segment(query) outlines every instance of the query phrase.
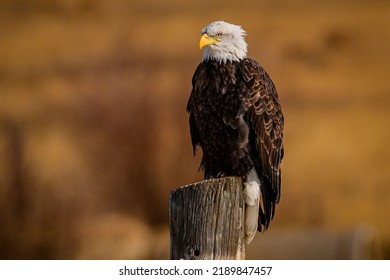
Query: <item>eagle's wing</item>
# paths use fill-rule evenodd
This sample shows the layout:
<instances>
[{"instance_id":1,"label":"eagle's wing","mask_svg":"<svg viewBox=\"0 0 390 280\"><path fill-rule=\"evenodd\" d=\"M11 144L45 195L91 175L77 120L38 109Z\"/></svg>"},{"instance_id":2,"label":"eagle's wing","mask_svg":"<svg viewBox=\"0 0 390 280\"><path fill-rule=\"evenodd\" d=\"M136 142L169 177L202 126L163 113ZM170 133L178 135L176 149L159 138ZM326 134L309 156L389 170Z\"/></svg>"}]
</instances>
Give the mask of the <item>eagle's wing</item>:
<instances>
[{"instance_id":1,"label":"eagle's wing","mask_svg":"<svg viewBox=\"0 0 390 280\"><path fill-rule=\"evenodd\" d=\"M280 165L284 154L283 141L284 118L280 106L276 89L272 81L260 64L251 59L245 59L241 64L240 71L248 92L246 99L247 109L246 118L250 127L250 134L251 156L261 181L261 200L258 230L261 231L261 225L266 229L274 215L275 208L275 204L279 202L280 197L281 179L281 170Z\"/></svg>"},{"instance_id":2,"label":"eagle's wing","mask_svg":"<svg viewBox=\"0 0 390 280\"><path fill-rule=\"evenodd\" d=\"M189 123L191 140L193 148L193 153L195 154L196 149L197 145L201 145L201 139L200 134L195 121L195 117L192 111L193 106L194 106L193 102L194 96L194 91L199 90L199 87L204 87L204 85L200 84L200 83L197 78L204 70L202 63L201 62L197 68L193 76L192 81L192 91L189 99L187 104L187 108L186 109L189 114Z\"/></svg>"}]
</instances>

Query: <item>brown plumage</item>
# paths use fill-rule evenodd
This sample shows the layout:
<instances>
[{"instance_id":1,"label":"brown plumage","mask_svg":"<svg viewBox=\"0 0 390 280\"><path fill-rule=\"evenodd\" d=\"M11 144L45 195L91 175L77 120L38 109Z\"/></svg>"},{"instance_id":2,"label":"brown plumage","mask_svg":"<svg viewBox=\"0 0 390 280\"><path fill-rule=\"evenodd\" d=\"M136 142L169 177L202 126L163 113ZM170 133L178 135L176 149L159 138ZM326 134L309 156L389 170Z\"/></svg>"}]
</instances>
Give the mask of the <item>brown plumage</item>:
<instances>
[{"instance_id":1,"label":"brown plumage","mask_svg":"<svg viewBox=\"0 0 390 280\"><path fill-rule=\"evenodd\" d=\"M245 203L245 239L248 244L255 235L256 229L260 231L268 228L269 224L275 213L275 205L280 201L281 179L281 162L284 154L283 141L284 120L276 89L271 79L258 62L246 56L247 50L247 45L244 38L245 32L241 27L221 21L211 23L203 29L199 44L203 52L203 60L196 69L192 81L192 90L187 107L189 114L190 131L194 153L198 145L203 149L203 155L200 167L204 172L205 179L223 176L239 176L243 178L243 191Z\"/></svg>"},{"instance_id":2,"label":"brown plumage","mask_svg":"<svg viewBox=\"0 0 390 280\"><path fill-rule=\"evenodd\" d=\"M275 204L280 201L281 171L280 166L284 151L283 146L283 116L275 87L265 70L254 59L246 58L242 60L224 63L211 60L201 62L195 72L192 82L193 89L186 108L189 113L190 131L194 153L197 145L201 146L203 151L201 166L205 174L205 178L210 178L222 175L227 176L246 176L254 166L261 181L262 201L260 207L258 231L262 231L261 225L266 229L275 212Z\"/></svg>"}]
</instances>

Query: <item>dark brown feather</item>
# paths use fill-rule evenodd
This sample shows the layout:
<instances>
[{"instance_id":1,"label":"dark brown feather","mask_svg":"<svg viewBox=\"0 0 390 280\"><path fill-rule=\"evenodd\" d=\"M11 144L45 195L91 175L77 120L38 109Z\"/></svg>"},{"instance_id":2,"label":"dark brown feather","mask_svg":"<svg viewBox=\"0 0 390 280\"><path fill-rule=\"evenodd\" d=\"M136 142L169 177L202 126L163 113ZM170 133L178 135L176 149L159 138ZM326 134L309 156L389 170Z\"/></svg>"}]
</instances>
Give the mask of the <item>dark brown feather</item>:
<instances>
[{"instance_id":1,"label":"dark brown feather","mask_svg":"<svg viewBox=\"0 0 390 280\"><path fill-rule=\"evenodd\" d=\"M256 169L261 181L262 204L261 207L264 212L264 217L261 223L266 229L271 219L273 218L275 210L275 204L279 202L281 190L281 161L284 155L283 138L284 120L276 89L271 79L262 67L255 61L250 59L242 60L240 69L242 72L242 76L249 86L248 109L248 121L253 130L252 138L256 148L251 150L254 153L252 157L254 160Z\"/></svg>"},{"instance_id":2,"label":"dark brown feather","mask_svg":"<svg viewBox=\"0 0 390 280\"><path fill-rule=\"evenodd\" d=\"M203 151L201 166L206 178L216 177L220 174L227 176L240 176L245 177L254 166L261 181L261 200L259 220L259 231L267 228L274 215L275 205L280 200L281 174L280 164L283 157L283 131L284 121L275 86L263 68L254 60L248 58L238 62L221 63L211 60L200 63L195 72L192 82L193 88L186 108L189 113L190 131L194 152L197 145L201 146Z\"/></svg>"}]
</instances>

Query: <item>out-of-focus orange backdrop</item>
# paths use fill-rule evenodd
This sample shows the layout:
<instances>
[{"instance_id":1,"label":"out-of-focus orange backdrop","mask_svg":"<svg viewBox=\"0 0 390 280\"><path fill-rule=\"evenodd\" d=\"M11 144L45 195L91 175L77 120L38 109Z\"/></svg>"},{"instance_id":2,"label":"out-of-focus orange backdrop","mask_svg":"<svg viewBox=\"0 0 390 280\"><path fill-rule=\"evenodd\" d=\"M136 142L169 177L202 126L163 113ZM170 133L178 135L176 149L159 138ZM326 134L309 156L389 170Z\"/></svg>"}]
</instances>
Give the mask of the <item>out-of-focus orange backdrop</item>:
<instances>
[{"instance_id":1,"label":"out-of-focus orange backdrop","mask_svg":"<svg viewBox=\"0 0 390 280\"><path fill-rule=\"evenodd\" d=\"M0 259L136 259L169 258L168 198L170 190L203 178L198 169L201 152L193 157L185 108L190 93L192 75L201 58L198 42L201 28L215 20L223 20L240 25L246 30L250 56L261 62L276 84L285 115L285 158L283 162L282 198L270 228L265 234L259 234L247 251L254 250L252 258L351 258L390 258L390 81L390 54L389 1L307 1L184 1L26 0L0 0ZM335 251L342 250L351 239L362 240L370 254L357 255L354 243L351 255L334 254L323 256L319 254L333 245ZM271 252L284 252L283 248L290 248L286 255L275 255Z\"/></svg>"}]
</instances>

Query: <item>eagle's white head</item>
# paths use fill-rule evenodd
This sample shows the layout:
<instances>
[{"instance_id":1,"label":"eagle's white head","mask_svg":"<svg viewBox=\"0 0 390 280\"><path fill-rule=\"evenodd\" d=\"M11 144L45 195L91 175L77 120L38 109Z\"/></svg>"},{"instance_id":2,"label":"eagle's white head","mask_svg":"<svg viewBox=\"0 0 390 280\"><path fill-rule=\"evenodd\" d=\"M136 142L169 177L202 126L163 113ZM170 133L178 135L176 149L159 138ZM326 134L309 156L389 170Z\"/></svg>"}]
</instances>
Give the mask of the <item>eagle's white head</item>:
<instances>
[{"instance_id":1,"label":"eagle's white head","mask_svg":"<svg viewBox=\"0 0 390 280\"><path fill-rule=\"evenodd\" d=\"M211 23L202 29L202 36L199 43L200 49L203 49L203 61L211 60L215 60L221 62L234 61L238 61L246 57L247 53L247 44L244 37L245 37L246 33L240 26L232 24L222 21L216 21Z\"/></svg>"}]
</instances>

